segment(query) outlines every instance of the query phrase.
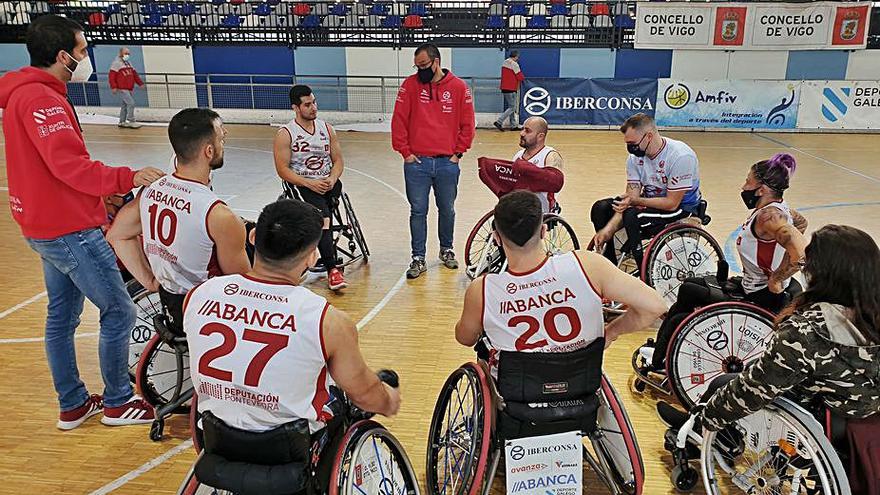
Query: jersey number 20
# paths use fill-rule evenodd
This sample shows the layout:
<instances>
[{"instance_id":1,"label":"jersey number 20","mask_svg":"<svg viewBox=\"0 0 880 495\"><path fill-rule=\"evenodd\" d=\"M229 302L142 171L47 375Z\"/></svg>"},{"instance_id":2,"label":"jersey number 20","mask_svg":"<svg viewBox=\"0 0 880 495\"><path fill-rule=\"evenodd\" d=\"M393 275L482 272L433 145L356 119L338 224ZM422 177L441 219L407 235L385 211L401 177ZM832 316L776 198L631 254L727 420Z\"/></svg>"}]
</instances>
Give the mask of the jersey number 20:
<instances>
[{"instance_id":1,"label":"jersey number 20","mask_svg":"<svg viewBox=\"0 0 880 495\"><path fill-rule=\"evenodd\" d=\"M543 327L548 335L554 342L561 343L573 340L580 334L582 326L580 319L575 309L571 307L556 307L547 311L543 317ZM515 328L524 322L527 326L526 331L518 337L515 343L516 351L521 351L541 348L548 345L547 339L540 339L533 342L528 342L541 328L539 321L531 315L519 315L510 319L508 323L509 328ZM568 320L571 330L566 334L560 334L555 319L560 315L565 316Z\"/></svg>"}]
</instances>

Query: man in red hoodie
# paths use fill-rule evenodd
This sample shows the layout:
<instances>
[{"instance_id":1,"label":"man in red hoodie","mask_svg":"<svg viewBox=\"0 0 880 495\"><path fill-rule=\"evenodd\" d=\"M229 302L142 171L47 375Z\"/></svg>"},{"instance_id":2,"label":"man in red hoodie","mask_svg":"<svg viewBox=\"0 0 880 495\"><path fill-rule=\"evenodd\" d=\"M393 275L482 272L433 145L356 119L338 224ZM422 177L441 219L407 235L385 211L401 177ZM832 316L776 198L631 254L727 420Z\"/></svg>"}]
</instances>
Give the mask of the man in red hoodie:
<instances>
[{"instance_id":1,"label":"man in red hoodie","mask_svg":"<svg viewBox=\"0 0 880 495\"><path fill-rule=\"evenodd\" d=\"M425 257L426 253L428 198L433 186L439 214L440 261L448 268L455 269L459 267L453 252L453 236L455 217L454 205L460 172L459 161L471 145L475 134L475 121L473 99L470 90L464 82L447 69L442 69L439 49L433 44L424 44L416 49L414 62L417 73L405 79L398 92L392 120L392 147L403 156L407 198L411 206L410 221L412 261L406 273L408 278L415 279L426 271Z\"/></svg>"},{"instance_id":2,"label":"man in red hoodie","mask_svg":"<svg viewBox=\"0 0 880 495\"><path fill-rule=\"evenodd\" d=\"M45 330L45 348L61 410L57 427L63 430L73 429L103 410L102 422L111 426L152 422L154 409L134 395L128 376L128 338L135 322L136 310L123 284L114 253L104 238L100 227L108 221L103 196L126 193L136 186L148 185L163 175L158 169L148 168L137 171L124 167L110 167L89 157L74 108L67 96L67 82L86 82L93 71L81 25L64 17L47 15L35 19L28 28L27 45L32 65L0 77L0 106L3 110L3 123L10 206L14 218L31 248L40 255L48 297L48 311ZM85 296L100 309L100 333L98 350L105 389L103 395L90 395L79 376L75 357L74 336L83 307Z\"/></svg>"},{"instance_id":3,"label":"man in red hoodie","mask_svg":"<svg viewBox=\"0 0 880 495\"><path fill-rule=\"evenodd\" d=\"M119 95L122 103L120 113L118 127L138 128L142 126L136 122L134 117L135 103L133 96L135 85L143 88L144 84L136 70L129 62L130 50L126 47L120 48L119 55L112 61L109 71L109 84L113 93Z\"/></svg>"}]
</instances>

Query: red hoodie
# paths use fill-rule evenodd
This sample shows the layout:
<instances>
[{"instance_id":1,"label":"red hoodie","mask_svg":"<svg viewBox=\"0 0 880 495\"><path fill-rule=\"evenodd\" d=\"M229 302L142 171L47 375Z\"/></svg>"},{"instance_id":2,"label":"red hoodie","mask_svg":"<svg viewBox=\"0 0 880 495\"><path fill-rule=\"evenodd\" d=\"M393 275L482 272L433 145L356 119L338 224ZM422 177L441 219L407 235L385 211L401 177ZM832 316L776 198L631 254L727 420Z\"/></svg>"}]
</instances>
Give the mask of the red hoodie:
<instances>
[{"instance_id":1,"label":"red hoodie","mask_svg":"<svg viewBox=\"0 0 880 495\"><path fill-rule=\"evenodd\" d=\"M135 171L126 167L111 167L90 159L72 106L66 98L67 89L65 84L47 72L33 67L27 67L7 74L0 79L0 106L3 110L3 126L10 205L13 217L26 237L40 239L52 239L77 231L100 226L107 222L107 214L102 197L113 194L124 194L132 189Z\"/></svg>"},{"instance_id":2,"label":"red hoodie","mask_svg":"<svg viewBox=\"0 0 880 495\"><path fill-rule=\"evenodd\" d=\"M392 122L392 147L405 158L413 154L420 156L450 156L456 153L464 153L470 148L475 134L475 119L472 93L467 85L445 68L446 76L437 83L422 84L416 74L405 79L399 90L395 104Z\"/></svg>"}]
</instances>

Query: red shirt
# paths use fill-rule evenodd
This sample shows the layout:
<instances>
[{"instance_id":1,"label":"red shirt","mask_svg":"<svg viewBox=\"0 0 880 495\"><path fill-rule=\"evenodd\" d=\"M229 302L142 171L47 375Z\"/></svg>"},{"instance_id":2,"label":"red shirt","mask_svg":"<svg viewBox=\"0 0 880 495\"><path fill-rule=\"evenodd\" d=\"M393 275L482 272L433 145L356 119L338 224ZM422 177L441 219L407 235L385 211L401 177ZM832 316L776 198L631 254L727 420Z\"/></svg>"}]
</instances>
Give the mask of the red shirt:
<instances>
[{"instance_id":1,"label":"red shirt","mask_svg":"<svg viewBox=\"0 0 880 495\"><path fill-rule=\"evenodd\" d=\"M0 106L3 110L3 131L6 139L5 150L10 205L13 217L26 237L40 239L52 239L74 232L103 225L107 222L107 214L102 197L113 194L124 194L132 189L135 171L126 167L110 167L90 158L72 106L66 98L67 89L65 84L44 70L32 67L27 67L7 74L0 79Z\"/></svg>"},{"instance_id":2,"label":"red shirt","mask_svg":"<svg viewBox=\"0 0 880 495\"><path fill-rule=\"evenodd\" d=\"M412 154L419 156L450 156L456 153L464 153L470 148L475 134L475 118L472 94L466 83L445 69L446 76L436 83L422 84L416 74L405 79L398 92L392 120L392 147L405 158Z\"/></svg>"}]
</instances>

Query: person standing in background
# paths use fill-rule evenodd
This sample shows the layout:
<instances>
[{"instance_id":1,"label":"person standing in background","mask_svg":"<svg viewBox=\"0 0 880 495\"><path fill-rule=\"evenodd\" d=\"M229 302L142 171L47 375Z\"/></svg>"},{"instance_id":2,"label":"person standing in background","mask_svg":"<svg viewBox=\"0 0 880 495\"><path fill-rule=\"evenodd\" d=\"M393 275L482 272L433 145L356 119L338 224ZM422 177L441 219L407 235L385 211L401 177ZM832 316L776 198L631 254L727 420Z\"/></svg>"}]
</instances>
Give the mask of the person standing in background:
<instances>
[{"instance_id":1,"label":"person standing in background","mask_svg":"<svg viewBox=\"0 0 880 495\"><path fill-rule=\"evenodd\" d=\"M414 62L417 73L405 79L398 92L392 120L392 148L403 156L407 199L410 204L410 221L412 260L406 274L409 279L417 278L427 270L425 265L428 203L430 191L433 186L439 214L440 261L449 269L458 269L458 264L453 251L453 240L455 217L454 206L460 172L459 163L463 155L471 146L475 133L475 118L472 94L467 84L447 69L441 68L440 51L434 44L425 44L416 48Z\"/></svg>"},{"instance_id":2,"label":"person standing in background","mask_svg":"<svg viewBox=\"0 0 880 495\"><path fill-rule=\"evenodd\" d=\"M109 70L109 84L114 94L119 94L122 104L120 111L118 127L137 128L141 127L140 123L136 123L134 114L135 104L133 93L135 85L143 87L144 84L134 67L129 63L130 51L126 46L120 49L119 54L113 61Z\"/></svg>"},{"instance_id":3,"label":"person standing in background","mask_svg":"<svg viewBox=\"0 0 880 495\"><path fill-rule=\"evenodd\" d=\"M509 57L502 63L501 70L501 82L500 87L504 100L505 110L493 124L499 131L504 131L503 123L505 119L509 119L509 128L512 130L519 130L518 123L518 103L517 94L520 84L525 78L518 63L519 58L519 54L518 50L512 50Z\"/></svg>"}]
</instances>

